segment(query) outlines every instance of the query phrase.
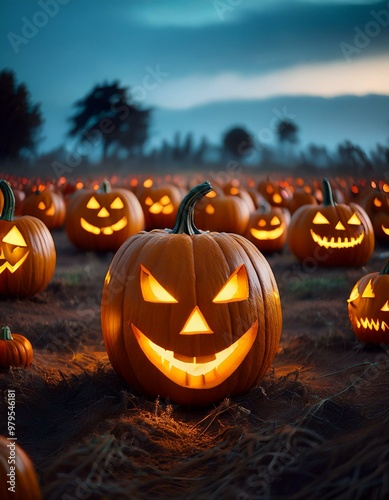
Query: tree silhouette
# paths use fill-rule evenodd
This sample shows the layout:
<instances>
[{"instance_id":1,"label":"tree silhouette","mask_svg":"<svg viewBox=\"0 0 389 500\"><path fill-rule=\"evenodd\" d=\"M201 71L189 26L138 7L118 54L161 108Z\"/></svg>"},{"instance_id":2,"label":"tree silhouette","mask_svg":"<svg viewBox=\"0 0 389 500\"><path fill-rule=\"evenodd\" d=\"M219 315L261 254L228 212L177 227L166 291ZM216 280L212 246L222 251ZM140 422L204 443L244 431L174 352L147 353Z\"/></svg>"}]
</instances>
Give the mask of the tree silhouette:
<instances>
[{"instance_id":1,"label":"tree silhouette","mask_svg":"<svg viewBox=\"0 0 389 500\"><path fill-rule=\"evenodd\" d=\"M6 70L0 71L0 135L1 139L0 146L0 159L3 160L17 158L28 152L34 154L38 141L38 133L43 122L41 115L39 104L31 104L29 93L25 84L22 83L17 86L15 75L12 71Z\"/></svg>"},{"instance_id":2,"label":"tree silhouette","mask_svg":"<svg viewBox=\"0 0 389 500\"><path fill-rule=\"evenodd\" d=\"M79 138L80 142L89 140L92 144L101 141L103 159L107 158L109 152L116 153L123 148L130 155L141 152L144 145L148 138L148 130L151 109L141 109L131 101L127 88L118 86L120 82L116 81L111 84L96 85L84 98L76 102L75 107L79 109L70 119L72 126L69 132L70 136Z\"/></svg>"},{"instance_id":3,"label":"tree silhouette","mask_svg":"<svg viewBox=\"0 0 389 500\"><path fill-rule=\"evenodd\" d=\"M223 146L224 150L228 152L236 159L241 155L244 154L247 149L252 147L253 143L252 137L247 131L242 128L234 127L225 133L223 137Z\"/></svg>"},{"instance_id":4,"label":"tree silhouette","mask_svg":"<svg viewBox=\"0 0 389 500\"><path fill-rule=\"evenodd\" d=\"M292 121L285 120L281 120L278 124L276 128L279 141L282 143L288 142L292 144L296 143L298 140L297 136L298 128Z\"/></svg>"}]
</instances>

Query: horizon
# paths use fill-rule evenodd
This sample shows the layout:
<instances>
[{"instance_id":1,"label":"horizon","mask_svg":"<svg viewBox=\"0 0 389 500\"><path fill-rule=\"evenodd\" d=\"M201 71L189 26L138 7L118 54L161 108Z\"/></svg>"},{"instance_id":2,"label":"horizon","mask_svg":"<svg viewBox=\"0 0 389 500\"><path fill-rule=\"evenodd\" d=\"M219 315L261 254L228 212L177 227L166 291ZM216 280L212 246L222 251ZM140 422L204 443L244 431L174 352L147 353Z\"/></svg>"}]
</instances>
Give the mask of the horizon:
<instances>
[{"instance_id":1,"label":"horizon","mask_svg":"<svg viewBox=\"0 0 389 500\"><path fill-rule=\"evenodd\" d=\"M42 134L45 138L37 149L42 154L60 147L71 148L71 142L67 136L74 103L85 96L94 86L118 80L122 86L128 87L136 103L145 108L155 108L165 121L152 119L150 148L165 140L173 141L174 132L189 133L188 118L201 113L206 107L239 105L295 99L324 99L329 107L333 99L344 97L355 98L354 106L370 95L389 97L389 2L363 1L275 0L258 3L251 0L198 1L188 0L179 3L175 0L142 2L118 0L114 2L99 1L98 6L90 0L41 0L37 2L1 0L2 18L1 25L3 48L0 57L1 68L14 71L18 83L26 83L33 103L40 103L44 121ZM214 117L193 123L193 134L196 141L200 140L198 129L213 139L234 126L241 124L254 134L267 125L273 116L258 117L258 124L235 111L223 130L206 126ZM364 149L378 136L380 143L387 141L388 134L382 122L382 110L371 109L364 115L367 128ZM296 117L301 147L310 143L314 124L310 121L306 130ZM349 126L342 116L344 130L339 130L339 142L348 139ZM332 148L335 141L329 139L320 145ZM344 110L346 117L354 114L352 108ZM384 109L389 119L389 103ZM315 122L320 126L319 116Z\"/></svg>"}]
</instances>

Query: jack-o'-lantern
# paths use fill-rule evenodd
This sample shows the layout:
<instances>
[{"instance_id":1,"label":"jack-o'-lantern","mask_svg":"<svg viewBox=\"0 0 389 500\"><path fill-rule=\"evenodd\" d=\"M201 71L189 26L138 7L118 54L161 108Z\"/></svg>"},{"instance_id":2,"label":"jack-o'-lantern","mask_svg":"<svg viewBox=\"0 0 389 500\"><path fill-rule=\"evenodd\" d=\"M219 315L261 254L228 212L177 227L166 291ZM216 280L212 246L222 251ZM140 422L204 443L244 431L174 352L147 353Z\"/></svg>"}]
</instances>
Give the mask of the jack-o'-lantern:
<instances>
[{"instance_id":1,"label":"jack-o'-lantern","mask_svg":"<svg viewBox=\"0 0 389 500\"><path fill-rule=\"evenodd\" d=\"M379 190L375 190L365 196L361 202L361 206L365 209L372 223L376 238L382 242L389 243L389 193Z\"/></svg>"},{"instance_id":2,"label":"jack-o'-lantern","mask_svg":"<svg viewBox=\"0 0 389 500\"><path fill-rule=\"evenodd\" d=\"M217 194L212 190L197 204L195 212L195 224L205 230L213 231L234 233L243 235L246 229L250 216L250 211L246 203L240 198L236 196L226 196L222 194Z\"/></svg>"},{"instance_id":3,"label":"jack-o'-lantern","mask_svg":"<svg viewBox=\"0 0 389 500\"><path fill-rule=\"evenodd\" d=\"M16 440L8 439L4 436L0 436L0 498L3 500L41 500L42 496L37 474L34 464L29 456ZM16 421L17 423L17 409L15 409ZM8 415L12 414L11 411Z\"/></svg>"},{"instance_id":4,"label":"jack-o'-lantern","mask_svg":"<svg viewBox=\"0 0 389 500\"><path fill-rule=\"evenodd\" d=\"M140 192L138 196L140 202L143 210L145 221L145 229L147 230L170 227L173 225L176 217L178 208L182 197L180 189L172 184L166 184L154 187L152 183L150 185L146 184Z\"/></svg>"},{"instance_id":5,"label":"jack-o'-lantern","mask_svg":"<svg viewBox=\"0 0 389 500\"><path fill-rule=\"evenodd\" d=\"M309 186L304 186L304 188L296 188L293 193L293 197L288 205L288 209L292 215L300 206L311 204L312 205L317 205L318 203Z\"/></svg>"},{"instance_id":6,"label":"jack-o'-lantern","mask_svg":"<svg viewBox=\"0 0 389 500\"><path fill-rule=\"evenodd\" d=\"M287 237L287 227L288 223L285 214L281 208L273 207L265 202L255 211L251 213L247 229L244 236L253 243L261 252L270 253L280 251L286 243Z\"/></svg>"},{"instance_id":7,"label":"jack-o'-lantern","mask_svg":"<svg viewBox=\"0 0 389 500\"><path fill-rule=\"evenodd\" d=\"M348 312L350 321L355 334L358 339L367 343L378 344L382 343L389 344L389 260L383 267L381 271L367 274L360 279L353 288L348 299Z\"/></svg>"},{"instance_id":8,"label":"jack-o'-lantern","mask_svg":"<svg viewBox=\"0 0 389 500\"><path fill-rule=\"evenodd\" d=\"M335 204L332 195L331 186L327 179L323 180L323 204L318 206L312 205L302 205L292 216L288 233L288 243L290 251L301 261L314 259L315 265L328 266L361 266L368 261L374 249L375 240L373 227L369 218L365 211L358 204Z\"/></svg>"},{"instance_id":9,"label":"jack-o'-lantern","mask_svg":"<svg viewBox=\"0 0 389 500\"><path fill-rule=\"evenodd\" d=\"M207 181L190 191L181 203L174 229L138 233L127 240L114 256L106 276L102 295L101 314L102 331L109 358L115 370L129 385L147 395L168 398L175 403L203 406L222 399L229 394L234 395L245 393L261 380L275 356L281 332L281 305L275 278L267 261L255 246L245 238L236 234L201 232L194 224L193 215L195 202L212 189Z\"/></svg>"},{"instance_id":10,"label":"jack-o'-lantern","mask_svg":"<svg viewBox=\"0 0 389 500\"><path fill-rule=\"evenodd\" d=\"M110 183L105 179L98 190L88 189L79 190L74 193L68 206L65 224L65 229L70 241L78 248L82 250L99 251L115 251L130 236L144 229L144 219L142 209L136 196L131 191L121 188L111 189Z\"/></svg>"},{"instance_id":11,"label":"jack-o'-lantern","mask_svg":"<svg viewBox=\"0 0 389 500\"><path fill-rule=\"evenodd\" d=\"M252 197L244 187L240 185L241 184L236 179L224 185L223 188L224 194L228 196L236 196L243 200L248 206L250 213L256 209L254 201Z\"/></svg>"},{"instance_id":12,"label":"jack-o'-lantern","mask_svg":"<svg viewBox=\"0 0 389 500\"><path fill-rule=\"evenodd\" d=\"M23 202L21 211L23 215L31 215L43 221L49 229L56 229L62 227L65 219L65 211L66 209L64 200L61 194L59 194L52 190L48 189L41 191L38 188L34 193L30 194Z\"/></svg>"},{"instance_id":13,"label":"jack-o'-lantern","mask_svg":"<svg viewBox=\"0 0 389 500\"><path fill-rule=\"evenodd\" d=\"M0 295L7 297L29 297L43 290L49 282L55 270L56 258L56 252L53 239L49 230L41 220L32 216L26 216L14 217L15 202L12 190L6 181L0 179L0 188L4 197L4 205L2 214L0 218Z\"/></svg>"},{"instance_id":14,"label":"jack-o'-lantern","mask_svg":"<svg viewBox=\"0 0 389 500\"><path fill-rule=\"evenodd\" d=\"M284 207L288 206L292 198L292 193L289 187L282 185L276 181L272 181L269 179L261 180L258 184L258 191L265 199L269 203L273 206Z\"/></svg>"}]
</instances>

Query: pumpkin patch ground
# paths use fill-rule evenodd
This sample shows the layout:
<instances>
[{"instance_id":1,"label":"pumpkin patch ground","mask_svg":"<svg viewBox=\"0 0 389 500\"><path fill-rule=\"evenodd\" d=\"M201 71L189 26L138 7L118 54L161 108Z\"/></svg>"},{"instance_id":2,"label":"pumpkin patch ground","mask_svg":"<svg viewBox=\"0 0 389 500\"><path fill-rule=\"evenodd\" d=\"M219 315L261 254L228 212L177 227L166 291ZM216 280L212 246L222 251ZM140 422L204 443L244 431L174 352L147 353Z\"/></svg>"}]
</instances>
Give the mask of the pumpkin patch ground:
<instances>
[{"instance_id":1,"label":"pumpkin patch ground","mask_svg":"<svg viewBox=\"0 0 389 500\"><path fill-rule=\"evenodd\" d=\"M357 341L348 316L347 300L354 286L363 275L381 270L388 260L388 248L378 242L370 259L363 267L312 267L299 263L287 248L266 257L277 281L282 307L283 324L280 344L272 365L258 386L243 395L227 398L203 408L189 408L158 397L146 398L126 385L113 370L103 342L100 319L101 291L114 252L100 253L78 250L70 243L63 228L52 232L57 254L56 272L46 289L30 298L9 300L2 298L0 304L0 324L28 337L35 351L30 368L0 368L0 379L3 404L9 389L15 391L15 436L35 465L44 499L209 498L328 498L386 498L389 493L388 483L383 480L388 471L389 365L388 349L384 344L372 346ZM0 434L7 435L7 404L0 405Z\"/></svg>"}]
</instances>

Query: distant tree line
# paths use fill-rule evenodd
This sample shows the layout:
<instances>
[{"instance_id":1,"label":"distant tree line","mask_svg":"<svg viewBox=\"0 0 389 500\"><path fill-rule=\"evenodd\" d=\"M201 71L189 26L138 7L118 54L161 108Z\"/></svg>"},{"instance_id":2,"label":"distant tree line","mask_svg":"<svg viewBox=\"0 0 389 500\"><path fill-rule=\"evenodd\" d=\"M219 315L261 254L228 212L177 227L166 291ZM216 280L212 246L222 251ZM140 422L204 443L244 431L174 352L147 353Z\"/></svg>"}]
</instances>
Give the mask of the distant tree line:
<instances>
[{"instance_id":1,"label":"distant tree line","mask_svg":"<svg viewBox=\"0 0 389 500\"><path fill-rule=\"evenodd\" d=\"M263 167L269 169L292 164L304 168L336 167L340 166L354 173L377 169L389 169L389 147L380 144L367 155L361 147L347 140L339 144L335 153L329 153L326 147L312 144L296 153L296 145L299 141L299 128L292 120L279 120L275 131L278 147L271 148L267 145L256 142L254 138L245 128L236 126L230 128L223 134L220 144L211 146L205 136L195 145L191 132L182 137L178 131L170 142L164 139L158 148L145 148L150 136L152 109L142 107L134 101L128 88L121 86L118 81L94 86L86 96L74 103L75 112L69 117L68 137L74 141L74 150L84 154L86 163L91 152L99 153L102 164L141 158L153 163L181 167L233 160L244 165ZM40 134L43 123L40 105L32 103L25 83L18 84L14 72L4 69L0 74L0 161L6 161L33 157L41 138ZM43 160L52 161L64 154L64 149L60 148L37 158L41 165Z\"/></svg>"}]
</instances>

